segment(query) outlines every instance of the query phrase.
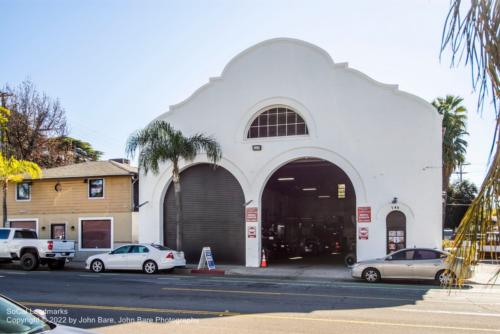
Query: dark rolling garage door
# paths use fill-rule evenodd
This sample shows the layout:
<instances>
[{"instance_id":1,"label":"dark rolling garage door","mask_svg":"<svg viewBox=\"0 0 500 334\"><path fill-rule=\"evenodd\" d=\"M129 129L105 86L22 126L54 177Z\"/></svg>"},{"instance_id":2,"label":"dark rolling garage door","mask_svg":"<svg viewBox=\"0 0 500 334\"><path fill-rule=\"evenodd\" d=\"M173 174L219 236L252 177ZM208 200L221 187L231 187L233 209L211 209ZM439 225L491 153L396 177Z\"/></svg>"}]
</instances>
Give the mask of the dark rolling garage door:
<instances>
[{"instance_id":1,"label":"dark rolling garage door","mask_svg":"<svg viewBox=\"0 0 500 334\"><path fill-rule=\"evenodd\" d=\"M199 259L202 247L207 246L211 247L216 263L245 264L244 217L244 196L241 187L235 177L225 169L221 167L214 169L212 165L206 164L200 164L189 168L181 173L181 187L183 204L184 228L183 248L188 263L196 263ZM176 244L176 224L174 192L172 184L167 191L164 203L164 239L168 247L175 248Z\"/></svg>"}]
</instances>

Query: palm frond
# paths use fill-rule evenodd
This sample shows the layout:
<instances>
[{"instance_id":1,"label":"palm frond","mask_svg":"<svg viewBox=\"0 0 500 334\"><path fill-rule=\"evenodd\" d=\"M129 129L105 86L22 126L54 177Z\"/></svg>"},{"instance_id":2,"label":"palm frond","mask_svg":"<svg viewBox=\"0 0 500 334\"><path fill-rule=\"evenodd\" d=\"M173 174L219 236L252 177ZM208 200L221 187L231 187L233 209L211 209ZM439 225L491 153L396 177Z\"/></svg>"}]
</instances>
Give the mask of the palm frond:
<instances>
[{"instance_id":1,"label":"palm frond","mask_svg":"<svg viewBox=\"0 0 500 334\"><path fill-rule=\"evenodd\" d=\"M203 151L207 154L207 156L212 162L215 166L219 162L222 157L222 151L220 146L216 140L212 137L201 134L196 134L188 139L188 141L193 147L196 152Z\"/></svg>"},{"instance_id":2,"label":"palm frond","mask_svg":"<svg viewBox=\"0 0 500 334\"><path fill-rule=\"evenodd\" d=\"M215 164L220 160L222 154L218 143L211 137L200 134L195 135L191 137L185 137L181 131L174 129L169 123L159 120L152 123L145 128L136 132L130 136L127 142L126 149L127 154L133 158L136 152L139 151L139 167L146 173L151 170L155 175L159 172L160 164L169 161L173 162L175 167L181 158L187 161L191 161L195 159L196 155L203 151L206 152L210 160Z\"/></svg>"},{"instance_id":3,"label":"palm frond","mask_svg":"<svg viewBox=\"0 0 500 334\"><path fill-rule=\"evenodd\" d=\"M492 250L495 245L494 235L498 223L500 203L500 186L498 180L500 180L500 152L497 147L494 161L492 164L478 195L467 211L460 224L453 245L453 256L450 261L451 270L456 273L459 279L459 283L463 283L463 279L467 277L467 273L470 268L487 255L495 259L498 254L491 252L485 252L486 246L491 246ZM500 274L499 270L496 275Z\"/></svg>"}]
</instances>

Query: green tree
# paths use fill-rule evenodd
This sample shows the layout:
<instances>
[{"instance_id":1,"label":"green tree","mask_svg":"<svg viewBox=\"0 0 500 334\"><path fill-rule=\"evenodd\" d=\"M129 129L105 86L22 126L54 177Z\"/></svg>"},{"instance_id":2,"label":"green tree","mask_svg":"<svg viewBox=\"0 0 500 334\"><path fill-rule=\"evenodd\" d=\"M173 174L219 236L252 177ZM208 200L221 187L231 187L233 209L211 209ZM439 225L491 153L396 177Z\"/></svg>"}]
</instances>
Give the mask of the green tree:
<instances>
[{"instance_id":1,"label":"green tree","mask_svg":"<svg viewBox=\"0 0 500 334\"><path fill-rule=\"evenodd\" d=\"M139 168L143 170L146 175L150 169L154 174L158 174L159 170L160 164L170 162L172 165L172 181L174 185L174 193L176 208L176 244L177 250L182 251L183 229L183 218L181 194L180 174L179 163L183 160L187 162L193 161L199 153L205 152L209 160L216 166L222 156L222 152L220 146L214 138L201 134L196 134L190 137L185 137L180 130L176 130L168 123L161 120L156 120L145 128L136 132L129 137L126 148L127 154L133 158L137 150L139 150L138 162Z\"/></svg>"},{"instance_id":2,"label":"green tree","mask_svg":"<svg viewBox=\"0 0 500 334\"><path fill-rule=\"evenodd\" d=\"M45 154L41 155L41 159L43 166L48 168L83 162L99 160L102 156L103 152L94 149L90 143L74 138L66 136L49 138L47 142Z\"/></svg>"},{"instance_id":3,"label":"green tree","mask_svg":"<svg viewBox=\"0 0 500 334\"><path fill-rule=\"evenodd\" d=\"M478 112L482 112L486 97L490 98L492 111L496 118L496 125L493 135L493 139L490 151L490 164L488 172L482 184L477 197L472 203L461 222L454 242L453 255L451 265L460 282L467 274L469 266L474 265L486 240L480 236L494 230L495 226L494 220L498 221L498 208L500 204L500 109L498 103L500 99L500 48L499 43L500 35L500 0L471 0L462 3L462 0L452 0L450 10L445 22L441 47L442 52L449 47L452 52L452 65L463 62L471 68L472 76L472 86L479 93L478 104ZM459 265L457 258L462 258L463 265Z\"/></svg>"},{"instance_id":4,"label":"green tree","mask_svg":"<svg viewBox=\"0 0 500 334\"><path fill-rule=\"evenodd\" d=\"M456 96L448 95L443 98L439 97L431 103L443 117L442 125L443 129L442 158L443 163L442 182L443 191L446 192L449 186L450 178L456 168L465 161L465 156L467 148L467 141L463 138L468 134L466 130L467 115L467 111L463 104L463 98Z\"/></svg>"},{"instance_id":5,"label":"green tree","mask_svg":"<svg viewBox=\"0 0 500 334\"><path fill-rule=\"evenodd\" d=\"M5 227L8 220L7 198L7 194L8 186L9 182L22 182L26 175L33 179L41 177L42 173L40 167L36 164L32 162L22 160L18 160L12 157L8 158L4 157L3 154L0 154L0 181L2 186L3 200L3 222Z\"/></svg>"},{"instance_id":6,"label":"green tree","mask_svg":"<svg viewBox=\"0 0 500 334\"><path fill-rule=\"evenodd\" d=\"M478 191L477 186L473 183L467 180L460 181L456 180L449 188L447 194L446 219L445 226L449 228L455 229L459 224L468 208L473 201L476 197Z\"/></svg>"}]
</instances>

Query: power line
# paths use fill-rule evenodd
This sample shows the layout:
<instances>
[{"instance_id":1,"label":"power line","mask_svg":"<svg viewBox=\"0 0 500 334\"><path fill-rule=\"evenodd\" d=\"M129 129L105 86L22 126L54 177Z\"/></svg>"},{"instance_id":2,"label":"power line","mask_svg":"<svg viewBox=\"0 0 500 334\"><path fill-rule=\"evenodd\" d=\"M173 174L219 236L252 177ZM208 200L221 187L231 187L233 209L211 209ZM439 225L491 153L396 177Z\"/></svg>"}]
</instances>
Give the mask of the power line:
<instances>
[{"instance_id":1,"label":"power line","mask_svg":"<svg viewBox=\"0 0 500 334\"><path fill-rule=\"evenodd\" d=\"M463 176L464 174L468 174L468 172L464 172L463 167L471 165L470 163L461 163L459 166L459 171L452 174L458 174L460 182L463 182Z\"/></svg>"}]
</instances>

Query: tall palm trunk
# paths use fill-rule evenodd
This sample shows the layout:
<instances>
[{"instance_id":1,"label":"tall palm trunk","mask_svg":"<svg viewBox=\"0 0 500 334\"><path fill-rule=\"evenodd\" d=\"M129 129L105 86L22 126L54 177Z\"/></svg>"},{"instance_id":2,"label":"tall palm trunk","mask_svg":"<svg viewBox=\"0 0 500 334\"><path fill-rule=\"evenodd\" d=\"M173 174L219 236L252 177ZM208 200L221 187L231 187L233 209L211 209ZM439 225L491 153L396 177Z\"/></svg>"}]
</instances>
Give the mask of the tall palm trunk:
<instances>
[{"instance_id":1,"label":"tall palm trunk","mask_svg":"<svg viewBox=\"0 0 500 334\"><path fill-rule=\"evenodd\" d=\"M7 189L8 185L7 182L3 182L2 186L3 202L3 208L2 206L3 212L3 227L7 227L8 218L7 217L8 212L7 209Z\"/></svg>"},{"instance_id":2,"label":"tall palm trunk","mask_svg":"<svg viewBox=\"0 0 500 334\"><path fill-rule=\"evenodd\" d=\"M177 251L182 251L183 231L183 218L182 203L181 192L180 175L178 166L176 162L174 162L173 175L174 190L174 194L176 209L176 245Z\"/></svg>"}]
</instances>

